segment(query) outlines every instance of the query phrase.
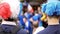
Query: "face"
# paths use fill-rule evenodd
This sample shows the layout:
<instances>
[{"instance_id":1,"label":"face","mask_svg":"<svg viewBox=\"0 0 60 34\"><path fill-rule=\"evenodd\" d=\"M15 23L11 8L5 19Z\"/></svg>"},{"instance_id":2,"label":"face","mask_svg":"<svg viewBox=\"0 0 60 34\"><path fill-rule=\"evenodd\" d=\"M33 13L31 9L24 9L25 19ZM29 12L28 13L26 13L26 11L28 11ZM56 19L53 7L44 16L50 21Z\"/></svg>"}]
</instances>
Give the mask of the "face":
<instances>
[{"instance_id":1,"label":"face","mask_svg":"<svg viewBox=\"0 0 60 34\"><path fill-rule=\"evenodd\" d=\"M38 13L41 14L42 14L41 9L42 8L38 7Z\"/></svg>"},{"instance_id":2,"label":"face","mask_svg":"<svg viewBox=\"0 0 60 34\"><path fill-rule=\"evenodd\" d=\"M39 6L38 9L39 12L41 10Z\"/></svg>"}]
</instances>

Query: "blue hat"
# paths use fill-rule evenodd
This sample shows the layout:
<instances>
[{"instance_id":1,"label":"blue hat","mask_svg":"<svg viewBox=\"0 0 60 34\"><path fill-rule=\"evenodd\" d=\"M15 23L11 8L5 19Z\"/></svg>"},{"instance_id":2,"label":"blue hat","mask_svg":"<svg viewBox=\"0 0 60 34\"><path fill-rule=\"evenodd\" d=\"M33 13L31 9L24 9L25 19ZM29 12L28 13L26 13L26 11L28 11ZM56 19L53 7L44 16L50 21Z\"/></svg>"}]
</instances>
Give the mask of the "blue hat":
<instances>
[{"instance_id":1,"label":"blue hat","mask_svg":"<svg viewBox=\"0 0 60 34\"><path fill-rule=\"evenodd\" d=\"M40 20L39 19L39 17L38 16L34 16L32 17L34 21Z\"/></svg>"},{"instance_id":2,"label":"blue hat","mask_svg":"<svg viewBox=\"0 0 60 34\"><path fill-rule=\"evenodd\" d=\"M51 16L54 15L55 12L55 15L60 15L60 1L50 2L49 3L46 3L46 5L43 5L42 9L43 8L42 10L48 15ZM45 9L45 10L44 10Z\"/></svg>"}]
</instances>

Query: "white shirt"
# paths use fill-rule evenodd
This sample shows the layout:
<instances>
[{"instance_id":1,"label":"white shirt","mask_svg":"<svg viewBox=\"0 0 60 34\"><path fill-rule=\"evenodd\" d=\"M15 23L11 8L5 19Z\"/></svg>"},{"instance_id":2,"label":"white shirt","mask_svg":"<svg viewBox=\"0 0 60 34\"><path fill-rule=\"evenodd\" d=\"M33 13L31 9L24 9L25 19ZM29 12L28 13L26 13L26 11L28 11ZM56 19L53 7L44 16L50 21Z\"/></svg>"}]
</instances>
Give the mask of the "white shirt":
<instances>
[{"instance_id":1,"label":"white shirt","mask_svg":"<svg viewBox=\"0 0 60 34\"><path fill-rule=\"evenodd\" d=\"M7 21L2 21L1 26L2 24L11 25L15 25L16 27L16 23L15 22Z\"/></svg>"},{"instance_id":2,"label":"white shirt","mask_svg":"<svg viewBox=\"0 0 60 34\"><path fill-rule=\"evenodd\" d=\"M41 26L40 28L39 26L33 34L36 34L41 31L44 30L44 27Z\"/></svg>"}]
</instances>

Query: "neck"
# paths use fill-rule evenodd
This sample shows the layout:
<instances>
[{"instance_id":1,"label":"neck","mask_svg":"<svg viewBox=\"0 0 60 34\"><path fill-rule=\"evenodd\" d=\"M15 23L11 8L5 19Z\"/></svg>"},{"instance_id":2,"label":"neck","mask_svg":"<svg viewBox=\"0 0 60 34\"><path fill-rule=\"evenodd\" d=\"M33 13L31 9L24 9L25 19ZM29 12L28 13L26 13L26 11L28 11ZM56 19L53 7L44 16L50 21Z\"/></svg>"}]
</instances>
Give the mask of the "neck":
<instances>
[{"instance_id":1,"label":"neck","mask_svg":"<svg viewBox=\"0 0 60 34\"><path fill-rule=\"evenodd\" d=\"M59 19L55 18L50 18L52 19L48 19L48 25L58 25L59 23Z\"/></svg>"},{"instance_id":2,"label":"neck","mask_svg":"<svg viewBox=\"0 0 60 34\"><path fill-rule=\"evenodd\" d=\"M37 28L33 28L33 34L35 32Z\"/></svg>"}]
</instances>

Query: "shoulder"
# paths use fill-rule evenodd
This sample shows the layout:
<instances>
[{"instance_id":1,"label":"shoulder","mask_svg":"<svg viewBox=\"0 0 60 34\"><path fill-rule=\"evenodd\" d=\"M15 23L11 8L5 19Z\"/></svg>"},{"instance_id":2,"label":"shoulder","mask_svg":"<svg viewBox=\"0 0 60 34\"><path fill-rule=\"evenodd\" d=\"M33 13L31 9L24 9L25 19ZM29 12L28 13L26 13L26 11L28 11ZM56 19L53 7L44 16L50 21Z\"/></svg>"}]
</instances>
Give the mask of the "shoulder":
<instances>
[{"instance_id":1,"label":"shoulder","mask_svg":"<svg viewBox=\"0 0 60 34\"><path fill-rule=\"evenodd\" d=\"M18 31L17 34L27 34L26 30L22 29Z\"/></svg>"},{"instance_id":2,"label":"shoulder","mask_svg":"<svg viewBox=\"0 0 60 34\"><path fill-rule=\"evenodd\" d=\"M37 33L38 34L48 34L49 33L48 30L49 32L48 28L45 28L44 30L44 27L39 27L39 29L43 29Z\"/></svg>"},{"instance_id":3,"label":"shoulder","mask_svg":"<svg viewBox=\"0 0 60 34\"><path fill-rule=\"evenodd\" d=\"M44 30L44 27L38 27L34 33L36 34L41 31Z\"/></svg>"},{"instance_id":4,"label":"shoulder","mask_svg":"<svg viewBox=\"0 0 60 34\"><path fill-rule=\"evenodd\" d=\"M50 32L45 31L45 29L43 30L38 32L37 34L48 34Z\"/></svg>"}]
</instances>

